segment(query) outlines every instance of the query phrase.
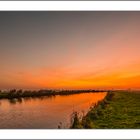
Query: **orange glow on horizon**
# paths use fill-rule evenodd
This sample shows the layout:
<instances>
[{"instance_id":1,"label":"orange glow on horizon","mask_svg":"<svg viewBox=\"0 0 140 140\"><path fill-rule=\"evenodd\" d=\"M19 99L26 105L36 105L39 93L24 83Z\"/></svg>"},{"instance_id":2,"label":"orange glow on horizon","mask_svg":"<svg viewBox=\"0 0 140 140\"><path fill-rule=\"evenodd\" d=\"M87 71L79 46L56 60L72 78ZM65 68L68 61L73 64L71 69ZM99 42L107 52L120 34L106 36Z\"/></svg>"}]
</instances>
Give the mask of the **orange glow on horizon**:
<instances>
[{"instance_id":1,"label":"orange glow on horizon","mask_svg":"<svg viewBox=\"0 0 140 140\"><path fill-rule=\"evenodd\" d=\"M140 69L139 65L130 65L132 66L128 66L122 69L118 69L114 68L106 70L107 69L105 69L99 73L87 73L82 75L79 71L79 74L78 71L76 72L66 69L64 70L61 69L54 72L53 70L49 71L42 70L38 72L38 74L29 73L25 73L20 75L15 75L13 79L20 81L20 80L23 82L19 83L17 83L17 88L20 88L20 84L26 89L26 88L33 89L47 88L60 89L105 89L113 89L111 88L118 89L129 89L127 88L139 89L140 77L138 69L139 70ZM28 84L29 86L29 87L27 86Z\"/></svg>"},{"instance_id":2,"label":"orange glow on horizon","mask_svg":"<svg viewBox=\"0 0 140 140\"><path fill-rule=\"evenodd\" d=\"M14 17L5 19L8 15L3 16L6 24L15 22L15 30L11 29L12 26L5 26L3 31L8 38L1 39L0 56L1 67L0 72L0 89L9 89L13 88L22 89L40 89L44 88L61 89L130 89L128 88L136 89L140 89L140 41L139 37L140 33L140 12L88 12L79 12L71 13L63 12L53 13L44 12L44 14L39 13L34 15L27 14L23 15L19 22L20 13L11 15L9 15ZM17 36L13 36L14 33Z\"/></svg>"}]
</instances>

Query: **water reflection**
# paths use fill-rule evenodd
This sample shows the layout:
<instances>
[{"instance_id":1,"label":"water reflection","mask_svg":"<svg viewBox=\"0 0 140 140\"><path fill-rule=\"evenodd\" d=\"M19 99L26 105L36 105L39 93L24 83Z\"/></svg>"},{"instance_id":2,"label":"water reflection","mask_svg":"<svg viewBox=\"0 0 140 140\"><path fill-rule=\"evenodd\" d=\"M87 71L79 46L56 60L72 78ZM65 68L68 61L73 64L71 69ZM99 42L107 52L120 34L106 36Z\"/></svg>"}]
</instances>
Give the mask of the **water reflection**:
<instances>
[{"instance_id":1,"label":"water reflection","mask_svg":"<svg viewBox=\"0 0 140 140\"><path fill-rule=\"evenodd\" d=\"M13 98L15 99L10 99L8 100L10 104L14 105L14 103L15 105L17 101L16 100L18 99Z\"/></svg>"},{"instance_id":2,"label":"water reflection","mask_svg":"<svg viewBox=\"0 0 140 140\"><path fill-rule=\"evenodd\" d=\"M40 100L51 99L51 100L55 98L55 96L53 95L51 96L46 96L34 97L30 97L18 98L8 99L9 103L13 105L17 103L18 103L21 104L19 103L35 100L33 101L37 100Z\"/></svg>"},{"instance_id":3,"label":"water reflection","mask_svg":"<svg viewBox=\"0 0 140 140\"><path fill-rule=\"evenodd\" d=\"M12 99L8 99L8 100L11 105L15 105L17 103L21 104L23 100L23 98L14 98Z\"/></svg>"},{"instance_id":4,"label":"water reflection","mask_svg":"<svg viewBox=\"0 0 140 140\"><path fill-rule=\"evenodd\" d=\"M68 95L62 95L50 96L32 97L34 98L29 97L23 98L19 98L10 100L4 99L6 100L1 100L0 115L0 128L50 128L69 128L70 124L70 121L72 112L76 111L80 114L85 115L93 103L96 103L104 98L106 94L106 92L101 92L103 93L87 93Z\"/></svg>"}]
</instances>

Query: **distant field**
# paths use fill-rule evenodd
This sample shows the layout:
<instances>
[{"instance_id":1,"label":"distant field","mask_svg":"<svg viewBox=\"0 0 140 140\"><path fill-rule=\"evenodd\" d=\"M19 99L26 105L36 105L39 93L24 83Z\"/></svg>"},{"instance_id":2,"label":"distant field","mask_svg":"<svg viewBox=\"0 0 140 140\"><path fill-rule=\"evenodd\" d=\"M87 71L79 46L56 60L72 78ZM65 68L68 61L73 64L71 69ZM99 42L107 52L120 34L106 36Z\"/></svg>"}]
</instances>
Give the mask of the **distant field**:
<instances>
[{"instance_id":1,"label":"distant field","mask_svg":"<svg viewBox=\"0 0 140 140\"><path fill-rule=\"evenodd\" d=\"M75 128L117 128L115 129L124 128L126 129L131 128L140 128L140 92L136 91L113 91L115 92L110 92L103 101L99 103L89 111L89 113L80 121L78 120L77 122L75 121L72 127Z\"/></svg>"}]
</instances>

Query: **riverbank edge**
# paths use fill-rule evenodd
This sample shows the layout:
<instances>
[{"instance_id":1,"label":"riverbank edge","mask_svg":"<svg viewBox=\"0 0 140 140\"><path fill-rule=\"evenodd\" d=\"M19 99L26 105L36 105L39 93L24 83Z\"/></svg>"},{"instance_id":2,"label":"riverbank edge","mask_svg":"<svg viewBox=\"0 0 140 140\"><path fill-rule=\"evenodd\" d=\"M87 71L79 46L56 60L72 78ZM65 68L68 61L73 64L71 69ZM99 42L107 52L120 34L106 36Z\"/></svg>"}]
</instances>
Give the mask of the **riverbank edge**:
<instances>
[{"instance_id":1,"label":"riverbank edge","mask_svg":"<svg viewBox=\"0 0 140 140\"><path fill-rule=\"evenodd\" d=\"M88 93L101 92L105 92L107 91L99 90L63 90L61 91L47 90L31 91L25 91L23 92L20 90L15 91L17 90L10 90L12 91L4 92L0 92L0 99L12 99L17 98L32 97L32 98L35 97L49 96L64 95L70 95L75 94Z\"/></svg>"},{"instance_id":2,"label":"riverbank edge","mask_svg":"<svg viewBox=\"0 0 140 140\"><path fill-rule=\"evenodd\" d=\"M100 111L100 107L105 109L105 108L113 98L115 94L116 93L112 91L108 91L107 94L103 100L98 102L92 106L91 107L88 113L84 116L83 117L79 117L77 112L73 112L73 117L71 118L72 124L70 127L72 129L89 129L93 128L93 120L91 122L91 116L92 114L92 119L95 119L96 119L98 115L102 115L99 113L101 113ZM80 119L81 118L83 119Z\"/></svg>"}]
</instances>

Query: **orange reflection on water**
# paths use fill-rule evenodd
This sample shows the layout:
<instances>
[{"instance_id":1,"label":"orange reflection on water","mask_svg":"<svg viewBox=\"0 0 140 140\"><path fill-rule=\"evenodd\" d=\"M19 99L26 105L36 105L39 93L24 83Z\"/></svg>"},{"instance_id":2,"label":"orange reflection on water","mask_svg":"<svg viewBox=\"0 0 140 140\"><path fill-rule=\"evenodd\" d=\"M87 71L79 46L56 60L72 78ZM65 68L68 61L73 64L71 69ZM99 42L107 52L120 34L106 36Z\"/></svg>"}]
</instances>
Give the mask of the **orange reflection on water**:
<instances>
[{"instance_id":1,"label":"orange reflection on water","mask_svg":"<svg viewBox=\"0 0 140 140\"><path fill-rule=\"evenodd\" d=\"M97 102L101 100L106 96L106 92L100 92L96 93L85 93L61 96L60 95L56 96L49 97L31 98L25 98L21 100L17 101L15 101L1 100L1 104L0 111L1 112L0 119L0 128L57 128L59 123L62 122L63 126L66 128L68 128L70 124L70 117L73 111L82 112L87 113L87 112L92 104Z\"/></svg>"}]
</instances>

